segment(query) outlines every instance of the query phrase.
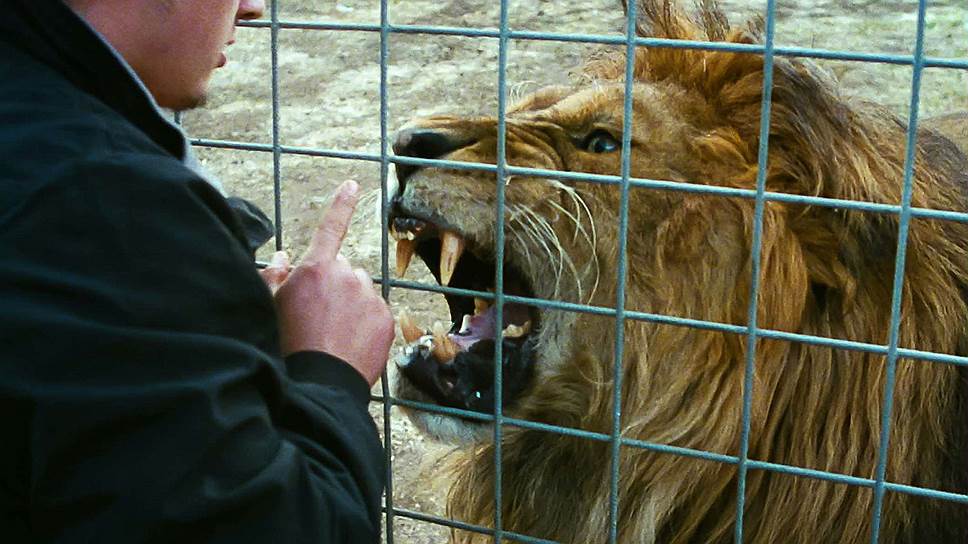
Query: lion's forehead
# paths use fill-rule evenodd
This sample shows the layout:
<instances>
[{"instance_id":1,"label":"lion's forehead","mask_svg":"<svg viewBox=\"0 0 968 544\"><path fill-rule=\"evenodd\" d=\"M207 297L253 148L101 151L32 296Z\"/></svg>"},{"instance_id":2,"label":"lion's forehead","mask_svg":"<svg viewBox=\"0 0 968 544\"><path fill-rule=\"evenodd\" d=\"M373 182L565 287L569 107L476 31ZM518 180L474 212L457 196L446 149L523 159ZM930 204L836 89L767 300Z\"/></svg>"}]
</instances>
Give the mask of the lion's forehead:
<instances>
[{"instance_id":1,"label":"lion's forehead","mask_svg":"<svg viewBox=\"0 0 968 544\"><path fill-rule=\"evenodd\" d=\"M508 120L519 129L529 129L535 131L545 131L550 124L576 136L598 127L608 127L618 134L623 130L625 90L625 84L618 82L606 82L568 88L554 87L540 89L520 99L509 109ZM681 100L663 86L637 82L633 87L633 133L641 134L653 127L681 123L673 122L682 111ZM494 137L498 129L497 117L463 114L456 110L451 114L417 118L408 123L403 129L419 128L432 130L475 141Z\"/></svg>"},{"instance_id":2,"label":"lion's forehead","mask_svg":"<svg viewBox=\"0 0 968 544\"><path fill-rule=\"evenodd\" d=\"M560 96L558 100L541 109L525 110L514 117L525 122L529 120L545 123L552 123L567 129L581 130L598 123L621 127L624 116L625 86L620 83L606 83L575 88L570 94ZM651 111L666 103L667 99L661 89L653 85L637 84L633 86L632 98L635 116L645 119L652 119ZM521 101L526 103L531 101L529 96Z\"/></svg>"}]
</instances>

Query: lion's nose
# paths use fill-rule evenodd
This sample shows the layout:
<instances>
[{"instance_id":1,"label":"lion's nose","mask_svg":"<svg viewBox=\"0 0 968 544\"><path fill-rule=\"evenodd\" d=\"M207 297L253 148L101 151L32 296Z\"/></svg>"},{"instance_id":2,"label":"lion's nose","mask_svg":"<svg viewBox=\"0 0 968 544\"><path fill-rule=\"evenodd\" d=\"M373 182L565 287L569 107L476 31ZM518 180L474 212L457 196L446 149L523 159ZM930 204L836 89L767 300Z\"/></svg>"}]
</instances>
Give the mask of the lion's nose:
<instances>
[{"instance_id":1,"label":"lion's nose","mask_svg":"<svg viewBox=\"0 0 968 544\"><path fill-rule=\"evenodd\" d=\"M420 128L410 128L399 131L392 146L394 153L398 156L403 156L430 159L436 159L464 146L467 142L449 133L432 129ZM397 178L400 185L399 189L402 194L407 179L420 167L396 163Z\"/></svg>"},{"instance_id":2,"label":"lion's nose","mask_svg":"<svg viewBox=\"0 0 968 544\"><path fill-rule=\"evenodd\" d=\"M432 129L420 128L410 128L399 131L392 147L395 154L405 156L434 159L461 147L461 142L450 134Z\"/></svg>"}]
</instances>

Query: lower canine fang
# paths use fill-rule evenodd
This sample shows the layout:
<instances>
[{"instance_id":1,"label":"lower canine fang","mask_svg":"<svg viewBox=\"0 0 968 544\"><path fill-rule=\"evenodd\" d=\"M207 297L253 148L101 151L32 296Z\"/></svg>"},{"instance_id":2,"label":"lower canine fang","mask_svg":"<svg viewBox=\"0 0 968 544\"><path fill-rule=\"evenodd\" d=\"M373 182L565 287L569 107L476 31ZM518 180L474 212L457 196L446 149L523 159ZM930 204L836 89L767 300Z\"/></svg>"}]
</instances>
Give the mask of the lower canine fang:
<instances>
[{"instance_id":1,"label":"lower canine fang","mask_svg":"<svg viewBox=\"0 0 968 544\"><path fill-rule=\"evenodd\" d=\"M411 317L408 313L402 312L398 319L402 334L406 343L411 344L415 342L425 335L426 331L417 326Z\"/></svg>"}]
</instances>

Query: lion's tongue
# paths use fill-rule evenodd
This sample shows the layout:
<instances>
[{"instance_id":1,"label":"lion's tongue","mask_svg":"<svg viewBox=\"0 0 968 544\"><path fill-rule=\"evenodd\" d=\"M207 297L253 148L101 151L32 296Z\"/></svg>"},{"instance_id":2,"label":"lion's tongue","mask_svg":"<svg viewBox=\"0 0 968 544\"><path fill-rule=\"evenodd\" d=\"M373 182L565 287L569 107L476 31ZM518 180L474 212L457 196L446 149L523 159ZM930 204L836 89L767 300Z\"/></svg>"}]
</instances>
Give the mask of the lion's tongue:
<instances>
[{"instance_id":1,"label":"lion's tongue","mask_svg":"<svg viewBox=\"0 0 968 544\"><path fill-rule=\"evenodd\" d=\"M466 316L463 324L459 332L455 334L453 333L448 335L463 351L467 350L474 344L483 339L493 339L495 336L495 317L496 313L493 306L486 311L474 316Z\"/></svg>"},{"instance_id":2,"label":"lion's tongue","mask_svg":"<svg viewBox=\"0 0 968 544\"><path fill-rule=\"evenodd\" d=\"M480 340L496 338L495 320L496 316L495 306L491 306L485 311L473 316L465 316L461 329L457 333L448 335L464 352ZM527 332L524 328L530 328L529 313L527 307L517 304L505 304L503 310L503 324L506 336L508 329ZM516 332L513 336L519 336Z\"/></svg>"}]
</instances>

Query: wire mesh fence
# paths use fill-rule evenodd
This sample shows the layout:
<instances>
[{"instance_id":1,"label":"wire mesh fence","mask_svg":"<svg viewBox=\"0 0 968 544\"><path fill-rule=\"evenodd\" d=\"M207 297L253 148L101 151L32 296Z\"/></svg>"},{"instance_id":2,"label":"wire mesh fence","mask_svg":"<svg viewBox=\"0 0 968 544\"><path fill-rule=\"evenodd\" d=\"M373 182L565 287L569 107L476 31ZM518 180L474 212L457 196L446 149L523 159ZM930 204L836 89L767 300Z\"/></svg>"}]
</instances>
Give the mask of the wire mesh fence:
<instances>
[{"instance_id":1,"label":"wire mesh fence","mask_svg":"<svg viewBox=\"0 0 968 544\"><path fill-rule=\"evenodd\" d=\"M514 30L509 23L509 0L501 0L497 28L475 28L391 23L392 7L387 0L381 0L379 24L282 20L279 1L271 3L269 20L243 22L240 26L270 31L271 57L271 143L258 143L202 138L192 139L194 146L272 153L276 248L284 248L282 174L283 156L306 156L361 161L379 165L382 209L380 285L385 298L397 289L482 298L494 302L497 331L502 330L503 306L508 303L608 317L615 321L613 410L610 434L517 419L503 414L501 394L503 390L501 342L495 342L494 412L486 414L392 397L385 378L375 402L382 403L387 471L385 507L385 542L393 543L396 516L490 536L494 541L549 542L507 530L501 515L505 489L501 478L502 444L505 429L511 425L610 444L610 543L618 542L620 452L627 447L737 466L738 475L734 540L743 543L747 473L755 469L872 489L875 503L871 512L872 542L879 542L884 496L887 491L968 504L968 495L888 481L886 476L895 378L899 359L968 367L968 357L913 349L900 345L901 308L908 232L912 219L921 218L968 223L968 213L912 206L912 190L922 78L925 68L968 70L968 60L925 55L926 0L918 0L915 41L911 55L856 52L776 45L776 0L765 1L763 42L758 45L654 38L636 36L636 5L630 5L623 36ZM793 57L910 66L911 73L902 198L896 205L767 191L767 181L774 58ZM632 95L635 51L638 47L693 49L760 54L764 63L757 178L754 190L631 176ZM888 341L884 344L808 335L758 326L764 209L772 202L815 206L897 216L898 226ZM880 415L880 443L875 476L868 478L752 459L749 450L757 342L777 340L885 356L886 378ZM750 294L746 326L637 311L627 308L625 290L628 273L627 241L629 218L629 193L634 190L671 191L751 200L755 207L752 231ZM626 50L624 124L620 175L613 176L509 166L506 155L507 71L509 45L516 40L549 41L622 46ZM625 325L629 320L743 335L746 340L740 447L736 456L628 438L622 435L622 368L625 357ZM611 185L620 191L618 256L615 301L610 307L506 294L504 289L505 181L512 175ZM484 38L497 41L497 103L498 137L496 165L398 156L389 152L392 135L388 111L391 98L388 69L392 62L390 38L400 34ZM389 209L388 178L393 164L493 173L497 194L494 293L409 281L391 277L389 265ZM280 33L291 30L371 33L379 36L379 153L371 153L285 144L280 116ZM394 466L390 441L393 423L393 405L492 424L493 428L495 478L495 517L490 527L479 526L394 505Z\"/></svg>"}]
</instances>

